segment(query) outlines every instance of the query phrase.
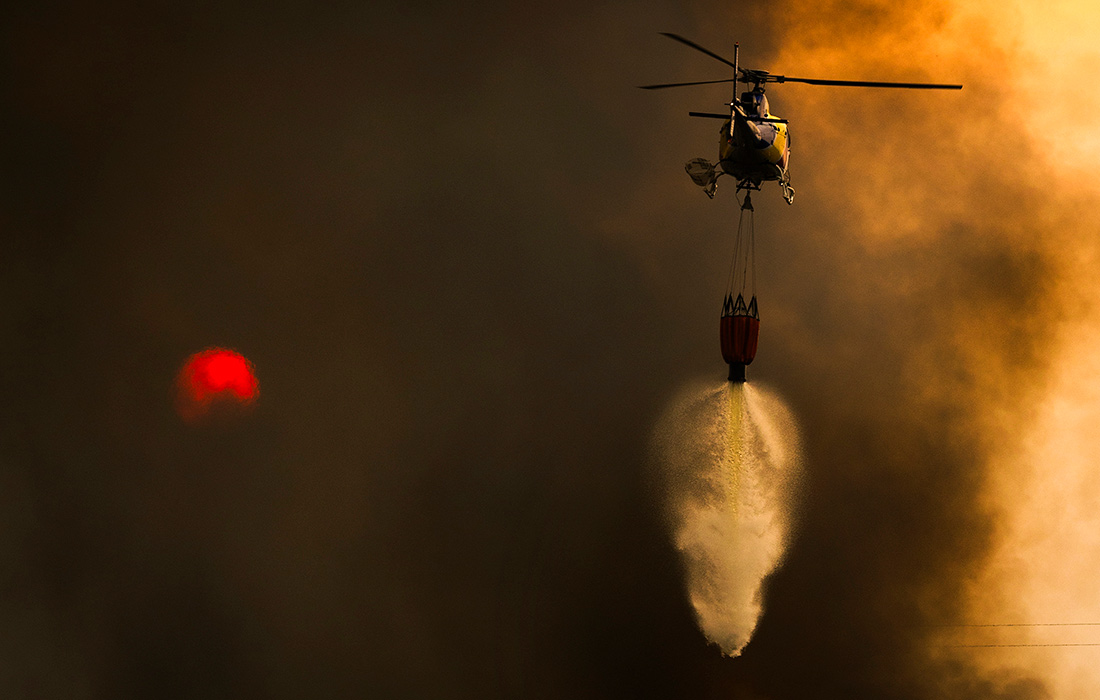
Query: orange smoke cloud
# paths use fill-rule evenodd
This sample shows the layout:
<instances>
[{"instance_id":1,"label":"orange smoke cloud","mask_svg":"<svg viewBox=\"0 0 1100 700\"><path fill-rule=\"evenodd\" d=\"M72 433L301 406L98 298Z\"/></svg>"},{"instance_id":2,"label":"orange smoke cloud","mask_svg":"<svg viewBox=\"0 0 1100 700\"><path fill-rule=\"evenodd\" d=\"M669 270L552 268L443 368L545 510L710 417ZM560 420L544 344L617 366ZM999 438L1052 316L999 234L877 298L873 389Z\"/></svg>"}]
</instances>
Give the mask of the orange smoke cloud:
<instances>
[{"instance_id":1,"label":"orange smoke cloud","mask_svg":"<svg viewBox=\"0 0 1100 700\"><path fill-rule=\"evenodd\" d=\"M912 425L924 424L946 446L966 445L948 516L972 524L958 531L950 557L941 557L939 579L911 586L910 602L922 607L928 624L1100 622L1100 513L1100 480L1095 474L1100 453L1100 291L1095 284L1100 238L1090 217L1097 204L1100 121L1094 71L1100 57L1100 8L1082 2L1002 4L931 0L899 3L819 3L783 8L786 33L768 69L789 75L832 78L962 82L961 94L839 90L784 85L772 100L774 111L792 122L792 172L811 236L828 234L833 248L852 252L830 261L842 300L870 317L926 299L918 315L888 323L890 342L907 345L900 373L912 399L899 410ZM910 665L944 678L966 666L989 681L982 689L940 681L943 696L1036 697L1078 700L1100 696L1100 666L1071 647L968 648L957 643L1100 643L1096 627L1019 629L953 628L911 649ZM791 275L806 275L819 261L795 261ZM810 331L802 327L787 341L796 346Z\"/></svg>"}]
</instances>

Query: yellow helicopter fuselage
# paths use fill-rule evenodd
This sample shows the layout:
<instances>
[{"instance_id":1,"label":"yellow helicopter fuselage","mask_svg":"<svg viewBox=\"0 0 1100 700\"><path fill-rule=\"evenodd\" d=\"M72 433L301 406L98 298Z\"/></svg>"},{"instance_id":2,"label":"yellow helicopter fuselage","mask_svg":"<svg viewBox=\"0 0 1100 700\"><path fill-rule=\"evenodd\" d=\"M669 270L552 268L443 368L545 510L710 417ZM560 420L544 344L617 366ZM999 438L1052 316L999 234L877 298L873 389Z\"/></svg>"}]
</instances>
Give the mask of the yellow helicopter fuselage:
<instances>
[{"instance_id":1,"label":"yellow helicopter fuselage","mask_svg":"<svg viewBox=\"0 0 1100 700\"><path fill-rule=\"evenodd\" d=\"M741 181L748 181L757 185L762 181L786 180L790 155L790 143L789 128L786 121L767 114L763 116L745 115L738 110L731 120L726 121L720 130L719 159L723 171Z\"/></svg>"}]
</instances>

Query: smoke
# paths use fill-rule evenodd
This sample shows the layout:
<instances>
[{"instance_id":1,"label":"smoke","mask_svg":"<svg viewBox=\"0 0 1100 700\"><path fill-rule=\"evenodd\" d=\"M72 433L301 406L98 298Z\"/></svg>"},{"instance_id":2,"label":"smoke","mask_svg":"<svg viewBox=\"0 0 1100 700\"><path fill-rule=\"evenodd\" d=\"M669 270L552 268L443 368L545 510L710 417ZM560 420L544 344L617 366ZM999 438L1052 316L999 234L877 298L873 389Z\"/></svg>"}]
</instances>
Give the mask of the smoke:
<instances>
[{"instance_id":1,"label":"smoke","mask_svg":"<svg viewBox=\"0 0 1100 700\"><path fill-rule=\"evenodd\" d=\"M61 2L7 6L2 34L0 314L8 333L0 350L0 553L9 564L0 613L10 640L0 648L0 695L26 697L48 680L62 697L265 697L876 698L1096 698L1100 684L1084 652L942 648L941 624L1095 619L1094 483L1098 321L1096 224L1095 11L1069 4L938 1L490 3L271 3ZM682 172L684 160L715 156L715 124L685 116L729 101L728 84L652 94L633 85L728 77L727 68L656 34L672 30L726 56L740 40L743 65L796 76L964 83L959 93L769 85L772 111L791 121L795 207L770 188L755 199L761 335L753 370L787 399L800 427L804 472L797 519L749 645L732 661L703 640L682 582L684 565L640 477L654 423L677 386L717 366L713 319L728 261L732 190L709 202ZM169 401L170 381L186 353L213 343L239 346L262 369L265 395L249 419L222 435L184 430ZM680 493L705 493L706 481L684 481Z\"/></svg>"},{"instance_id":2,"label":"smoke","mask_svg":"<svg viewBox=\"0 0 1100 700\"><path fill-rule=\"evenodd\" d=\"M967 623L1025 623L1039 626L1015 628L973 628L956 637L966 643L1038 645L975 650L975 662L991 677L1015 668L1039 680L1053 699L1082 700L1100 695L1100 672L1094 649L1042 644L1100 644L1098 628L1088 623L1100 622L1100 596L1096 585L1100 572L1100 520L1095 509L1100 490L1095 466L1100 456L1095 430L1100 420L1100 297L1096 283L1096 262L1100 257L1095 212L1099 205L1096 166L1100 133L1095 90L1083 89L1095 72L1100 11L1091 3L1063 2L1052 4L1024 3L1017 8L1018 21L998 28L1003 41L1012 41L1027 68L1018 72L1018 105L1036 96L1035 104L1016 108L1037 151L1027 164L1033 179L1041 179L1044 202L1030 213L1027 223L1057 262L1057 272L1041 304L1048 310L1045 323L1030 333L1041 340L1049 367L1035 390L1019 397L1028 412L1012 448L991 449L983 505L997 514L998 537L987 560L967 590ZM1073 136L1052 140L1045 125L1058 124Z\"/></svg>"},{"instance_id":3,"label":"smoke","mask_svg":"<svg viewBox=\"0 0 1100 700\"><path fill-rule=\"evenodd\" d=\"M1078 258L1065 266L1058 289L1064 312L1047 327L1051 369L1038 395L1028 398L1029 419L1021 429L1017 448L991 450L989 476L982 498L987 507L998 514L998 537L991 554L967 592L967 622L972 624L1011 623L1029 626L1008 628L971 628L951 639L965 644L1030 645L1023 647L981 649L975 659L988 675L1003 673L1006 668L1024 669L1042 682L1056 700L1084 700L1100 694L1100 669L1095 662L1094 648L1077 649L1067 645L1100 643L1100 594L1095 583L1100 575L1100 520L1096 508L1100 485L1095 466L1100 455L1094 427L1100 423L1100 299L1095 286L1092 264L1100 252L1087 222L1073 221L1061 231L1069 237L1065 244Z\"/></svg>"},{"instance_id":4,"label":"smoke","mask_svg":"<svg viewBox=\"0 0 1100 700\"><path fill-rule=\"evenodd\" d=\"M800 198L790 228L811 239L777 269L784 291L819 285L822 324L807 319L780 331L792 395L807 432L807 523L773 589L756 648L826 655L810 663L830 687L858 688L865 696L1095 698L1100 682L1090 650L1065 647L970 647L981 644L1068 644L1100 641L1089 627L952 627L957 624L1096 622L1100 604L1094 588L1097 575L1095 448L1098 304L1095 286L1096 236L1095 111L1080 90L1095 63L1096 11L1075 3L1007 4L921 1L837 3L789 8L773 64L778 72L854 78L917 79L964 83L962 93L833 92L794 88L773 99L773 109L797 126L793 171ZM798 689L777 679L784 666L763 652L750 660L758 687L796 697ZM772 629L771 622L821 628L805 645ZM800 604L813 588L787 579L813 580L831 595L821 610ZM1073 131L1073 138L1051 139L1053 125ZM805 308L806 298L787 297L791 308ZM861 154L858 159L826 158L822 154Z\"/></svg>"},{"instance_id":5,"label":"smoke","mask_svg":"<svg viewBox=\"0 0 1100 700\"><path fill-rule=\"evenodd\" d=\"M792 491L800 467L799 440L794 418L778 396L754 386L724 382L719 387L689 388L676 398L654 430L655 456L662 474L670 535L682 557L687 592L702 632L728 656L738 657L751 639L763 610L763 581L781 562L791 525Z\"/></svg>"}]
</instances>

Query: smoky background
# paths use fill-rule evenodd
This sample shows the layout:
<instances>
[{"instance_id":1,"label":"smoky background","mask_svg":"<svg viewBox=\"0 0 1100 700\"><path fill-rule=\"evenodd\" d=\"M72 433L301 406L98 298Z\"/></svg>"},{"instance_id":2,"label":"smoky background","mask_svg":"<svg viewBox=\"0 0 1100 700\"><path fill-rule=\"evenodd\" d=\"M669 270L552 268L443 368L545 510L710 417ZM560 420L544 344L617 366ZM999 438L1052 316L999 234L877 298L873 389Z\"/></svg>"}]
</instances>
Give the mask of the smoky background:
<instances>
[{"instance_id":1,"label":"smoky background","mask_svg":"<svg viewBox=\"0 0 1100 700\"><path fill-rule=\"evenodd\" d=\"M968 11L943 3L568 3L549 6L413 4L57 3L8 7L2 25L2 343L0 685L7 694L77 697L805 697L1049 697L1049 681L1023 661L992 672L968 651L943 652L937 625L968 618L975 579L1001 540L1004 504L990 497L989 470L1013 452L1050 376L1051 354L1077 310L1069 273L1083 223L1051 199L1034 141L1013 100L1019 49L1010 10ZM964 82L963 93L865 92L786 85L770 90L773 111L792 120L794 208L769 191L756 198L762 339L751 373L786 398L803 429L806 474L798 529L782 569L768 582L766 614L743 657L728 661L697 632L646 467L646 436L667 402L684 383L724 375L714 333L737 213L728 181L709 203L680 169L691 156L714 157L718 122L686 118L730 99L724 86L655 96L633 85L726 77L722 66L655 35L677 31L722 54L739 38L745 65L809 77ZM255 364L262 395L249 420L210 431L185 427L171 410L170 382L186 355L213 344L235 347ZM1087 190L1072 191L1073 212L1091 207Z\"/></svg>"}]
</instances>

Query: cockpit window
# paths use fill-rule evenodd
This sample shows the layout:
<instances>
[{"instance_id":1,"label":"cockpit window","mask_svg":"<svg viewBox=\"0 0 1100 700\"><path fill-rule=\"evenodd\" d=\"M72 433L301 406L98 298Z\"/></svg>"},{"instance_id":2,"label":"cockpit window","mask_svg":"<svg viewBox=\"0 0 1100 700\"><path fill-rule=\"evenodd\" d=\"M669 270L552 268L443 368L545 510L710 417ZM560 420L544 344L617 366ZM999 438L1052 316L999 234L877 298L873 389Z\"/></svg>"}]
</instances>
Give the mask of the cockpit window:
<instances>
[{"instance_id":1,"label":"cockpit window","mask_svg":"<svg viewBox=\"0 0 1100 700\"><path fill-rule=\"evenodd\" d=\"M746 114L750 116L764 117L768 116L768 103L766 97L763 92L752 91L743 93L741 101Z\"/></svg>"}]
</instances>

